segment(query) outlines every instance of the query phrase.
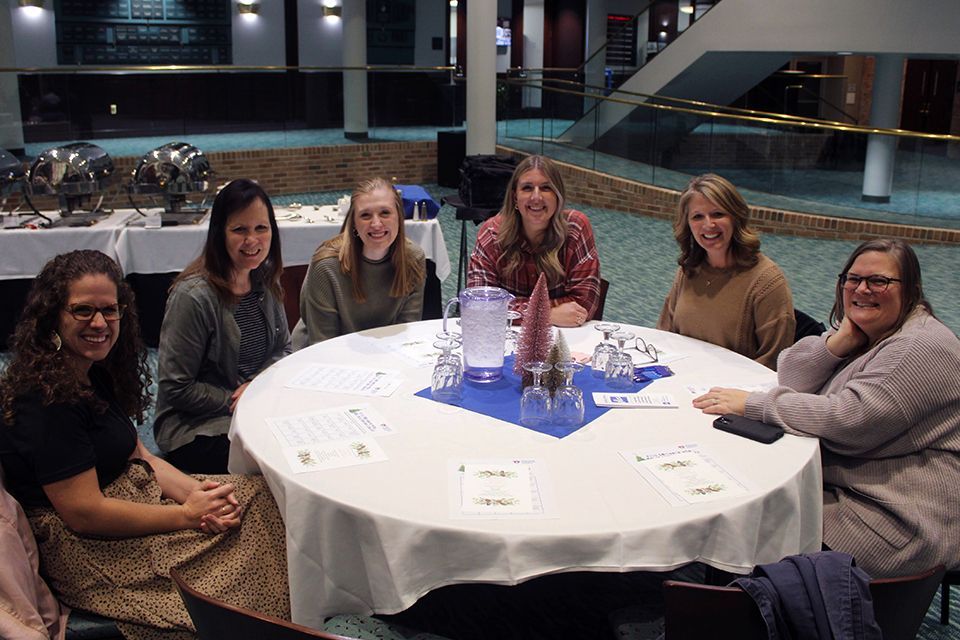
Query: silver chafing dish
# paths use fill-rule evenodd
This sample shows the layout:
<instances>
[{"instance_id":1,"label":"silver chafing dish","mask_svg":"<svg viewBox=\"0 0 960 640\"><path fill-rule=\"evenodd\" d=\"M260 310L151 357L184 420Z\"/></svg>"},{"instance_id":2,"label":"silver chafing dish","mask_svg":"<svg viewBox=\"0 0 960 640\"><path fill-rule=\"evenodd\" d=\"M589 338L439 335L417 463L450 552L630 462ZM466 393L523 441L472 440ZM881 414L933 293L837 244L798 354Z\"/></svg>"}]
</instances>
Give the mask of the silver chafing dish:
<instances>
[{"instance_id":1,"label":"silver chafing dish","mask_svg":"<svg viewBox=\"0 0 960 640\"><path fill-rule=\"evenodd\" d=\"M133 194L163 197L165 202L165 214L169 219L171 214L181 214L195 218L202 217L206 210L202 201L199 205L187 203L187 195L194 193L206 194L210 189L214 173L206 157L201 150L190 144L181 142L170 142L151 151L143 156L134 170L128 188L133 206L140 210L132 198Z\"/></svg>"},{"instance_id":2,"label":"silver chafing dish","mask_svg":"<svg viewBox=\"0 0 960 640\"><path fill-rule=\"evenodd\" d=\"M27 191L29 195L59 196L60 214L63 218L80 211L89 225L98 218L106 215L100 208L103 198L102 192L106 186L114 170L113 161L104 149L84 141L48 149L39 154L30 169L27 181ZM99 200L95 206L87 210L81 210L93 195L101 194ZM41 215L34 206L35 213Z\"/></svg>"}]
</instances>

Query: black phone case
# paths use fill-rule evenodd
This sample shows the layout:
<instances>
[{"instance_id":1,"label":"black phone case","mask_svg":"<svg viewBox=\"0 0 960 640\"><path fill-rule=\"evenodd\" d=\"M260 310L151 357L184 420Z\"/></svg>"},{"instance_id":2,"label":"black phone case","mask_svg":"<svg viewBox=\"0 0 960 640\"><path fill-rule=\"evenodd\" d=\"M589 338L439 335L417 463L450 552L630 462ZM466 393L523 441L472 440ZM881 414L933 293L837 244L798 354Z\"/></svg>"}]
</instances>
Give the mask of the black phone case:
<instances>
[{"instance_id":1,"label":"black phone case","mask_svg":"<svg viewBox=\"0 0 960 640\"><path fill-rule=\"evenodd\" d=\"M785 432L781 427L750 419L733 414L726 414L717 418L713 423L715 428L766 444L772 443L781 437Z\"/></svg>"}]
</instances>

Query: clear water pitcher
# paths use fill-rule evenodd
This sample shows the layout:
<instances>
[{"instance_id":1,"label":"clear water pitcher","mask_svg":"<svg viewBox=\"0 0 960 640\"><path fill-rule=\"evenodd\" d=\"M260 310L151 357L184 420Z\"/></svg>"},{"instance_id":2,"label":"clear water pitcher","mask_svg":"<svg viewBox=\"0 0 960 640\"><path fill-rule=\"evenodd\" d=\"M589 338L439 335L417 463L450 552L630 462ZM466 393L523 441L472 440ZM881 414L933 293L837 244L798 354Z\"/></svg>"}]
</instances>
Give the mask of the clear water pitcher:
<instances>
[{"instance_id":1,"label":"clear water pitcher","mask_svg":"<svg viewBox=\"0 0 960 640\"><path fill-rule=\"evenodd\" d=\"M494 287L474 287L464 289L458 297L449 300L444 311L443 330L447 332L447 319L453 304L460 304L461 331L463 343L464 377L470 381L482 383L495 381L501 379L504 354L506 323L508 307L514 296L502 288Z\"/></svg>"}]
</instances>

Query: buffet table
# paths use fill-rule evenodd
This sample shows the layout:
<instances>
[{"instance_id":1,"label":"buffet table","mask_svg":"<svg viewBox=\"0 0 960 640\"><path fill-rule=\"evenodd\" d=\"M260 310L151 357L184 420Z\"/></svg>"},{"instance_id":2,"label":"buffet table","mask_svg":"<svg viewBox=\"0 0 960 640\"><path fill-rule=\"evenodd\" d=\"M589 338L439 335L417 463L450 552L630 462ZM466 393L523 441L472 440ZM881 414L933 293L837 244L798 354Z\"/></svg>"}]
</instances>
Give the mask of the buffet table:
<instances>
[{"instance_id":1,"label":"buffet table","mask_svg":"<svg viewBox=\"0 0 960 640\"><path fill-rule=\"evenodd\" d=\"M667 571L696 560L735 573L747 573L755 564L774 562L787 555L821 549L821 481L818 440L787 435L770 446L711 429L712 418L691 407L696 388L703 385L748 385L775 382L775 373L737 354L703 342L639 327L638 335L681 358L669 363L675 375L654 382L643 391L673 394L677 408L613 409L563 439L414 395L430 384L431 368L397 351L396 345L433 339L441 323L425 321L346 335L294 353L257 377L242 396L231 429L230 471L237 473L262 472L276 498L286 525L293 620L317 628L326 616L339 613L396 613L408 607L427 592L445 585L478 582L511 585L542 575L571 571ZM363 403L376 410L396 433L375 438L387 460L297 474L268 421L335 407L348 407ZM476 459L535 460L544 492L543 513L536 517L458 517L451 508L452 468ZM696 446L741 483L742 494L687 504L673 503L630 463L627 452ZM365 366L398 371L403 383L390 395L370 397L287 387L291 380L316 364ZM589 326L563 331L573 352L591 353L600 335Z\"/></svg>"},{"instance_id":2,"label":"buffet table","mask_svg":"<svg viewBox=\"0 0 960 640\"><path fill-rule=\"evenodd\" d=\"M143 335L148 346L156 346L168 288L173 277L199 255L207 234L207 223L147 228L143 217L134 210L115 210L109 217L89 226L0 230L0 279L4 297L0 305L0 344L12 332L31 281L48 261L58 254L77 249L96 249L116 259L133 286L137 296ZM299 317L298 296L307 265L319 244L337 234L342 222L334 206L305 206L299 209L276 208L285 270L284 287L287 292L286 307L291 327ZM423 249L428 261L428 280L424 308L426 317L438 317L441 303L439 282L450 274L451 266L441 228L437 220L405 221L406 236Z\"/></svg>"}]
</instances>

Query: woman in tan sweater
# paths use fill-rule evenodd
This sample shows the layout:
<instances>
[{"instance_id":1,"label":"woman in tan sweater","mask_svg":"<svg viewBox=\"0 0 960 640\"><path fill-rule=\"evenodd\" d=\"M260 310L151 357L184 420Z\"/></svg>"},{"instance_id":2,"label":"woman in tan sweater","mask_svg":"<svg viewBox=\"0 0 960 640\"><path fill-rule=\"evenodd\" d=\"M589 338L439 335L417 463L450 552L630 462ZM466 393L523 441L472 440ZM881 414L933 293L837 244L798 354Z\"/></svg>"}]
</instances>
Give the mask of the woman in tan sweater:
<instances>
[{"instance_id":1,"label":"woman in tan sweater","mask_svg":"<svg viewBox=\"0 0 960 640\"><path fill-rule=\"evenodd\" d=\"M712 414L732 413L783 426L787 432L820 438L824 482L823 538L827 547L852 554L859 565L874 577L914 573L939 563L951 568L960 564L956 543L960 536L960 388L960 339L935 317L923 291L919 263L913 250L901 240L871 240L859 245L839 275L831 321L834 328L823 335L805 338L779 356L778 386L765 394L716 387L694 401L694 406Z\"/></svg>"},{"instance_id":2,"label":"woman in tan sweater","mask_svg":"<svg viewBox=\"0 0 960 640\"><path fill-rule=\"evenodd\" d=\"M794 342L795 320L791 292L783 273L773 261L760 253L760 239L749 229L749 210L743 198L730 182L716 174L706 174L692 179L680 198L677 215L674 221L674 235L680 248L679 267L662 309L656 328L695 338L725 347L771 368L775 368L778 354Z\"/></svg>"}]
</instances>

